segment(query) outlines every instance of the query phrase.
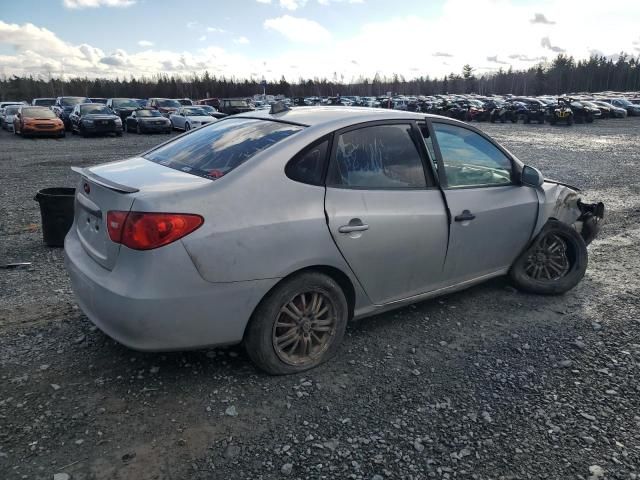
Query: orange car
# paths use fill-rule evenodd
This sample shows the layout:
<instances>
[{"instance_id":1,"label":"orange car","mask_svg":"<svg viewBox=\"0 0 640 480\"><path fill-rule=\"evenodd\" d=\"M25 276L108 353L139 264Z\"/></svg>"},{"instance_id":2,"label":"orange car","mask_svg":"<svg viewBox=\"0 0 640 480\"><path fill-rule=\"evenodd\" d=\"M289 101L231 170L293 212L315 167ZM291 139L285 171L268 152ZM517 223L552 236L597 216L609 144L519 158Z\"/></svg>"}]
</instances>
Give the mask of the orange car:
<instances>
[{"instance_id":1,"label":"orange car","mask_svg":"<svg viewBox=\"0 0 640 480\"><path fill-rule=\"evenodd\" d=\"M54 112L46 107L26 106L21 106L15 116L13 125L15 134L25 137L34 135L45 136L65 137L65 128L62 120L56 116Z\"/></svg>"}]
</instances>

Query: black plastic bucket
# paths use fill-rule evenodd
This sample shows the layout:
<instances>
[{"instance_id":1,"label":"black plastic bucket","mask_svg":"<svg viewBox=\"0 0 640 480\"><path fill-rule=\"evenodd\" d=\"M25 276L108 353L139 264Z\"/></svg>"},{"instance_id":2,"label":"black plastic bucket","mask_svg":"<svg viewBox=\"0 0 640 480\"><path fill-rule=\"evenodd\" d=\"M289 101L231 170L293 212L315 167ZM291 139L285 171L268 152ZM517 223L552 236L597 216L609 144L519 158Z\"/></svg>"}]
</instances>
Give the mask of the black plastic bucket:
<instances>
[{"instance_id":1,"label":"black plastic bucket","mask_svg":"<svg viewBox=\"0 0 640 480\"><path fill-rule=\"evenodd\" d=\"M73 222L74 216L74 208L75 188L47 188L39 191L34 198L39 204L41 213L43 234L43 239L45 244L51 247L64 247L64 239Z\"/></svg>"}]
</instances>

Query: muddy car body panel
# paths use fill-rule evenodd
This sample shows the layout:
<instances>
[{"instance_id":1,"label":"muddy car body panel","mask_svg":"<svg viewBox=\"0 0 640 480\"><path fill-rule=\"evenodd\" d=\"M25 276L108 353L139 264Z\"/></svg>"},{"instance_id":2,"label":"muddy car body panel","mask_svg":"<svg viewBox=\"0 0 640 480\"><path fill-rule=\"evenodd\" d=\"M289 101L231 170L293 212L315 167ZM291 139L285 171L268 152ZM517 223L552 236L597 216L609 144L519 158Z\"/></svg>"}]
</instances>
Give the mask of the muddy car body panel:
<instances>
[{"instance_id":1,"label":"muddy car body panel","mask_svg":"<svg viewBox=\"0 0 640 480\"><path fill-rule=\"evenodd\" d=\"M131 347L144 350L184 349L241 342L255 310L285 282L312 271L330 278L343 290L351 317L362 317L466 287L505 273L552 217L575 226L583 214L575 190L548 182L483 133L462 122L436 116L401 111L333 106L252 112L231 117L191 131L134 158L83 170L77 192L75 222L65 241L66 262L79 303L92 321L114 338ZM192 221L196 227L167 244L155 242ZM390 162L383 170L372 158ZM471 151L483 159L476 163ZM449 158L458 151L463 157Z\"/></svg>"}]
</instances>

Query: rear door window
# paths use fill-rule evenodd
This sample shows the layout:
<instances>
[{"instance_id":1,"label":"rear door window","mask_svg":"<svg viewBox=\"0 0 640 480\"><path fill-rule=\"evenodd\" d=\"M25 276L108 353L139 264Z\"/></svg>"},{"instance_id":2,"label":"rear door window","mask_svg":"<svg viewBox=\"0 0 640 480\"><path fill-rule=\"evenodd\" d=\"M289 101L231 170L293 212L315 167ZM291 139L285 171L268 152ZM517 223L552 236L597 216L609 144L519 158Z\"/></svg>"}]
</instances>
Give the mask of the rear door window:
<instances>
[{"instance_id":1,"label":"rear door window","mask_svg":"<svg viewBox=\"0 0 640 480\"><path fill-rule=\"evenodd\" d=\"M194 131L145 154L144 158L169 167L206 178L215 179L222 177L255 155L282 140L302 130L302 126L266 120L239 118L220 121Z\"/></svg>"},{"instance_id":2,"label":"rear door window","mask_svg":"<svg viewBox=\"0 0 640 480\"><path fill-rule=\"evenodd\" d=\"M379 125L348 131L337 136L334 158L331 165L326 185L348 188L385 189L426 188L426 180L421 156L412 135L412 126L408 124L391 124L389 125Z\"/></svg>"}]
</instances>

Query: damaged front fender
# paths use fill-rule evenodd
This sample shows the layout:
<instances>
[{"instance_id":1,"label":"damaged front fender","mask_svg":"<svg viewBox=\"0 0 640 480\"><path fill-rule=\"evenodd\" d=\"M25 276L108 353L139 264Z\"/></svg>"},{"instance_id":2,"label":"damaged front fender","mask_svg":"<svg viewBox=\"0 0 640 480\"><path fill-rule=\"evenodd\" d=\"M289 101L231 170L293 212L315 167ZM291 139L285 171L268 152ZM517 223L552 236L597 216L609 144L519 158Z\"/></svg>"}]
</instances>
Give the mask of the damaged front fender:
<instances>
[{"instance_id":1,"label":"damaged front fender","mask_svg":"<svg viewBox=\"0 0 640 480\"><path fill-rule=\"evenodd\" d=\"M538 191L540 206L537 225L534 233L535 237L549 220L555 219L573 227L582 237L587 245L597 236L604 216L605 210L603 202L593 203L586 203L581 200L576 190L565 185L545 181Z\"/></svg>"}]
</instances>

